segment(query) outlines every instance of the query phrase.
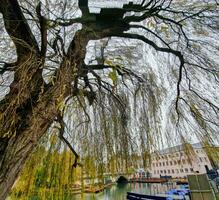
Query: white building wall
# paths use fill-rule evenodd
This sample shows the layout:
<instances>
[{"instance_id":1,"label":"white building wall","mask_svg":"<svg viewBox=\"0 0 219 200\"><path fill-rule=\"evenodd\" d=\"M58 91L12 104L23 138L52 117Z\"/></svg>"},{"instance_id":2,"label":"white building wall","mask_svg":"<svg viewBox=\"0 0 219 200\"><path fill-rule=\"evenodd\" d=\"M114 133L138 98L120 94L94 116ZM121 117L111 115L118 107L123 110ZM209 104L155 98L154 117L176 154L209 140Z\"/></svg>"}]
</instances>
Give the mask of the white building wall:
<instances>
[{"instance_id":1,"label":"white building wall","mask_svg":"<svg viewBox=\"0 0 219 200\"><path fill-rule=\"evenodd\" d=\"M187 175L197 173L202 174L206 173L206 165L209 169L213 169L207 155L206 154L203 149L195 149L194 151L194 155L189 158L186 155L184 151L180 151L169 153L158 155L154 155L152 158L151 170L149 171L152 173L152 177L156 177L165 176L171 176L174 178L180 177L178 178L186 177Z\"/></svg>"}]
</instances>

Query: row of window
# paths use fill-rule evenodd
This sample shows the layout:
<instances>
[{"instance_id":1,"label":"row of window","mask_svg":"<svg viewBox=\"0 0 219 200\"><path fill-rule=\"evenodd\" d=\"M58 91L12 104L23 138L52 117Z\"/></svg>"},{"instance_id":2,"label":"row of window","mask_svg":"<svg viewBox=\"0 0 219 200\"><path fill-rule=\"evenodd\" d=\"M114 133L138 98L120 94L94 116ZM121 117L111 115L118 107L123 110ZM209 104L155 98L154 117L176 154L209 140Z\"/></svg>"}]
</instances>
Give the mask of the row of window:
<instances>
[{"instance_id":1,"label":"row of window","mask_svg":"<svg viewBox=\"0 0 219 200\"><path fill-rule=\"evenodd\" d=\"M166 161L157 163L152 163L153 168L154 167L163 166L168 166L184 164L188 163L188 164L190 163L188 158L187 160L183 159L181 159L183 160ZM206 157L199 157L199 161L201 162L205 162L203 161L207 162L208 161Z\"/></svg>"},{"instance_id":2,"label":"row of window","mask_svg":"<svg viewBox=\"0 0 219 200\"><path fill-rule=\"evenodd\" d=\"M153 158L152 160L166 159L174 157L177 157L185 155L185 153L183 152L176 152L178 153L174 153L167 155L161 155ZM203 153L203 150L197 150L194 152L199 153Z\"/></svg>"},{"instance_id":3,"label":"row of window","mask_svg":"<svg viewBox=\"0 0 219 200\"><path fill-rule=\"evenodd\" d=\"M154 174L169 174L184 173L193 172L194 171L193 168L188 169L188 168L183 169L183 168L179 169L175 169L169 170L171 169L165 170L154 170Z\"/></svg>"},{"instance_id":4,"label":"row of window","mask_svg":"<svg viewBox=\"0 0 219 200\"><path fill-rule=\"evenodd\" d=\"M182 159L182 160L175 161L177 160L172 161L168 161L156 163L151 164L153 165L153 167L157 166L155 167L162 166L167 166L171 165L169 166L175 165L186 164L186 160ZM188 161L187 161L188 163L190 162Z\"/></svg>"}]
</instances>

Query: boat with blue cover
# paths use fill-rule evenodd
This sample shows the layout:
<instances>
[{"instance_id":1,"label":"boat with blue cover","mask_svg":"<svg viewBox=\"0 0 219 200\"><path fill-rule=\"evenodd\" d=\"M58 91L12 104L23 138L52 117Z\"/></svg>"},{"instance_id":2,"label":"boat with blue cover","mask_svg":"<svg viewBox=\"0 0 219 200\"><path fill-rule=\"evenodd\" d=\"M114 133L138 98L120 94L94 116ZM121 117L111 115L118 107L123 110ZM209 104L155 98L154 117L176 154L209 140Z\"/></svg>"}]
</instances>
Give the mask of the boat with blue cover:
<instances>
[{"instance_id":1,"label":"boat with blue cover","mask_svg":"<svg viewBox=\"0 0 219 200\"><path fill-rule=\"evenodd\" d=\"M135 193L129 192L127 194L127 200L186 200L186 197L185 197L181 195L172 195L174 194L170 195L166 194L156 195L147 195Z\"/></svg>"}]
</instances>

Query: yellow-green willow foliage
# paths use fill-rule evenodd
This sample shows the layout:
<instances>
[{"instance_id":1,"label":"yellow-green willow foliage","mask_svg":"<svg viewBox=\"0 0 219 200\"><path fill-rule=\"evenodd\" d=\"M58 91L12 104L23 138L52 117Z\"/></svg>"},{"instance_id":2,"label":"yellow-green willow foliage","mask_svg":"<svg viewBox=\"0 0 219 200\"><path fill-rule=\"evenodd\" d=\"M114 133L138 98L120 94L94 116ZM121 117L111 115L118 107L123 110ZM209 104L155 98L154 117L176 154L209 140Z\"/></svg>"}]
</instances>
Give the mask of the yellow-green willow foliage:
<instances>
[{"instance_id":1,"label":"yellow-green willow foliage","mask_svg":"<svg viewBox=\"0 0 219 200\"><path fill-rule=\"evenodd\" d=\"M27 200L31 199L35 200L62 199L67 199L70 194L75 182L80 181L81 168L73 168L74 158L73 154L69 151L67 147L63 145L55 134L50 137L50 144L46 145L44 144L39 146L33 154L31 158L27 162L22 172L16 182L14 186L10 195L11 199L14 200L20 199L23 200Z\"/></svg>"}]
</instances>

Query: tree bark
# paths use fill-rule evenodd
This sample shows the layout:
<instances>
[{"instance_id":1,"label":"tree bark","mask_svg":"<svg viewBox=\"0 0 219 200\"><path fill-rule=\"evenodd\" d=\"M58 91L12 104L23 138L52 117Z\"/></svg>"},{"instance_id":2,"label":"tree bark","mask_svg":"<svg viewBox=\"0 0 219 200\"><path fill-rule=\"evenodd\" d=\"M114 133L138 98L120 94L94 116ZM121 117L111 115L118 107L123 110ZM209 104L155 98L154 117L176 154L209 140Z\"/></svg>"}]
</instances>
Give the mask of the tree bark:
<instances>
[{"instance_id":1,"label":"tree bark","mask_svg":"<svg viewBox=\"0 0 219 200\"><path fill-rule=\"evenodd\" d=\"M36 133L35 131L27 130L23 133L12 138L10 138L8 142L4 152L3 153L3 159L0 166L1 166L0 171L0 199L4 200L5 199L6 199L8 193L13 185L19 174L19 173L23 167L25 162L29 157L36 146L40 138L46 131L49 127L51 123L47 122L43 124L41 123L43 127Z\"/></svg>"},{"instance_id":2,"label":"tree bark","mask_svg":"<svg viewBox=\"0 0 219 200\"><path fill-rule=\"evenodd\" d=\"M16 134L13 136L8 138L6 137L1 137L0 140L1 147L0 148L1 155L0 158L0 199L3 200L6 198L8 193L16 180L26 161L30 156L34 149L37 145L40 139L46 132L51 125L57 117L59 112L59 105L63 103L66 97L67 97L73 93L72 85L76 79L77 73L72 73L75 71L80 71L80 67L84 64L84 60L86 52L86 46L89 39L88 34L82 31L76 32L76 34L69 48L67 56L63 60L62 64L56 73L56 77L53 84L48 85L45 89L44 93L39 95L37 99L33 102L35 106L27 112L27 115L22 115L23 119L19 121L22 122L23 126L19 126L19 124L17 124ZM21 110L25 112L25 105ZM32 100L30 96L29 100Z\"/></svg>"},{"instance_id":3,"label":"tree bark","mask_svg":"<svg viewBox=\"0 0 219 200\"><path fill-rule=\"evenodd\" d=\"M44 97L44 101L41 101L32 111L32 112L23 119L25 121L24 124L29 125L25 129L21 129L16 135L9 138L1 138L0 141L3 145L5 147L1 149L0 168L0 199L5 199L9 191L19 174L26 161L36 146L40 139L46 132L53 121L56 115L56 104L54 100L55 95L52 95L51 91L48 91ZM61 92L60 88L58 86L55 91L59 90ZM52 98L49 98L50 94Z\"/></svg>"}]
</instances>

